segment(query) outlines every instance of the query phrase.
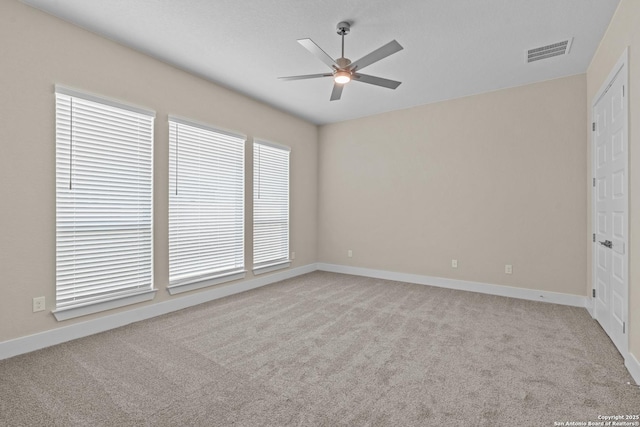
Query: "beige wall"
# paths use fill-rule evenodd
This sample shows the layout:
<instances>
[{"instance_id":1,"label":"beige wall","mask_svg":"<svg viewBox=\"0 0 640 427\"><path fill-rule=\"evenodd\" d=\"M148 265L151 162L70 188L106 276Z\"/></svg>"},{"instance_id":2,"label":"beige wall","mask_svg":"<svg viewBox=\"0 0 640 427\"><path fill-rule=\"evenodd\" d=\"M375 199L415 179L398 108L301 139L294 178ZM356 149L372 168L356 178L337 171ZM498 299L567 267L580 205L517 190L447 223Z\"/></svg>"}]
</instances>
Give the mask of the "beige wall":
<instances>
[{"instance_id":1,"label":"beige wall","mask_svg":"<svg viewBox=\"0 0 640 427\"><path fill-rule=\"evenodd\" d=\"M580 295L586 295L586 259L585 246L586 212L586 86L584 74L570 77L448 101L320 127L319 160L319 261L323 262L465 280ZM504 274L504 264L513 264L513 275ZM451 269L451 259L458 259L459 268ZM346 257L349 249L353 249L353 258Z\"/></svg>"},{"instance_id":2,"label":"beige wall","mask_svg":"<svg viewBox=\"0 0 640 427\"><path fill-rule=\"evenodd\" d=\"M0 215L0 342L6 340L97 317L96 315L58 323L49 311L54 308L55 282L55 243L54 84L60 84L156 110L154 173L155 286L160 290L152 304L171 299L166 290L168 279L167 223L168 219L168 136L167 114L173 114L197 120L291 146L291 250L297 251L293 267L316 262L317 168L317 127L313 125L198 78L139 53L85 31L13 0L1 0L0 6ZM247 201L246 220L246 266L251 267L251 164L248 156L246 186ZM32 298L44 295L47 299L47 312L31 313ZM247 156L251 153L248 143Z\"/></svg>"},{"instance_id":3,"label":"beige wall","mask_svg":"<svg viewBox=\"0 0 640 427\"><path fill-rule=\"evenodd\" d=\"M629 293L630 300L629 311L629 351L640 361L640 290L640 263L637 258L640 251L640 89L640 68L637 64L640 57L640 0L622 0L597 51L587 71L587 102L589 122L591 122L591 109L595 96L605 81L609 73L625 50L629 46L629 157L630 193L629 216L630 248L629 252L630 262ZM588 283L591 284L591 251L589 245L588 256ZM589 217L588 229L591 233L591 221ZM590 197L587 206L590 214ZM591 175L590 162L587 166Z\"/></svg>"}]
</instances>

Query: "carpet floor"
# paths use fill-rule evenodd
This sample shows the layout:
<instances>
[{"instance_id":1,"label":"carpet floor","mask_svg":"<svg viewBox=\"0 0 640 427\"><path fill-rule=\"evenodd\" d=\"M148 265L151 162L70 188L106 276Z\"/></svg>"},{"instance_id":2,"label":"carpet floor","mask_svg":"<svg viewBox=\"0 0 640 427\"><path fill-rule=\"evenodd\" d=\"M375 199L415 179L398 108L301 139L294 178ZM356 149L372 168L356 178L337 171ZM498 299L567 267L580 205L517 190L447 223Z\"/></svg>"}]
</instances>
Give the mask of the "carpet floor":
<instances>
[{"instance_id":1,"label":"carpet floor","mask_svg":"<svg viewBox=\"0 0 640 427\"><path fill-rule=\"evenodd\" d=\"M315 272L275 284L0 362L0 426L126 426L130 425L177 426L289 426L552 426L556 423L598 421L598 415L640 414L640 390L625 383L632 380L610 340L585 309L325 272Z\"/></svg>"}]
</instances>

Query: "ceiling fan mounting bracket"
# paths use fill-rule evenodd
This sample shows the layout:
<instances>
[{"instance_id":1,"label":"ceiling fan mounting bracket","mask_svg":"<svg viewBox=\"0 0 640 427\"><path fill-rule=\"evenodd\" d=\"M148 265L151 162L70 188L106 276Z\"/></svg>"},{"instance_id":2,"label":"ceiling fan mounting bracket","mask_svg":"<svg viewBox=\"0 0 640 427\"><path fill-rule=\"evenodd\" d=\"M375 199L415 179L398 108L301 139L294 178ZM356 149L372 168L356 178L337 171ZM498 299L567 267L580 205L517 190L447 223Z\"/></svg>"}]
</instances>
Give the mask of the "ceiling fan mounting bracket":
<instances>
[{"instance_id":1,"label":"ceiling fan mounting bracket","mask_svg":"<svg viewBox=\"0 0 640 427\"><path fill-rule=\"evenodd\" d=\"M347 21L343 21L339 23L338 23L336 28L337 30L337 34L342 36L347 35L350 31L350 23L346 22Z\"/></svg>"}]
</instances>

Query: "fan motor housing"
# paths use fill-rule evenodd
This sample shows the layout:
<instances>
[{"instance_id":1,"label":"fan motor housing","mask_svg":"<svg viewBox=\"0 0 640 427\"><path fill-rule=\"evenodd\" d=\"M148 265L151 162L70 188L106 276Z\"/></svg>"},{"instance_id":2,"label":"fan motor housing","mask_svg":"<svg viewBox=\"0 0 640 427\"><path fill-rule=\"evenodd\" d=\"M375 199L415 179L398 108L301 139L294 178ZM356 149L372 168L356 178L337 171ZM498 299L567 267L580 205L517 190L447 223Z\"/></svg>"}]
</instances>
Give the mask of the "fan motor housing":
<instances>
[{"instance_id":1,"label":"fan motor housing","mask_svg":"<svg viewBox=\"0 0 640 427\"><path fill-rule=\"evenodd\" d=\"M347 69L351 62L352 61L347 58L341 57L342 58L337 58L335 61L340 69Z\"/></svg>"}]
</instances>

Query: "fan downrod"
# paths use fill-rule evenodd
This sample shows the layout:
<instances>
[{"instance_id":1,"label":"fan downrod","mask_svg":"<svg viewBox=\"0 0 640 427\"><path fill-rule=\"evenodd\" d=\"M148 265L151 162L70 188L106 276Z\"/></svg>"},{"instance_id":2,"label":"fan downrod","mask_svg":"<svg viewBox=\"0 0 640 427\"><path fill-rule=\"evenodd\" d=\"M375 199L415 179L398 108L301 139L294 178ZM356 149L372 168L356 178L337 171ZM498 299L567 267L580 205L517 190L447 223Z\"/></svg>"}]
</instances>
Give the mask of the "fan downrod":
<instances>
[{"instance_id":1,"label":"fan downrod","mask_svg":"<svg viewBox=\"0 0 640 427\"><path fill-rule=\"evenodd\" d=\"M350 32L350 25L347 21L343 21L338 23L336 29L337 27L337 34L341 36L341 57L336 60L336 62L341 70L346 68L352 62L345 57L344 52L344 36Z\"/></svg>"}]
</instances>

